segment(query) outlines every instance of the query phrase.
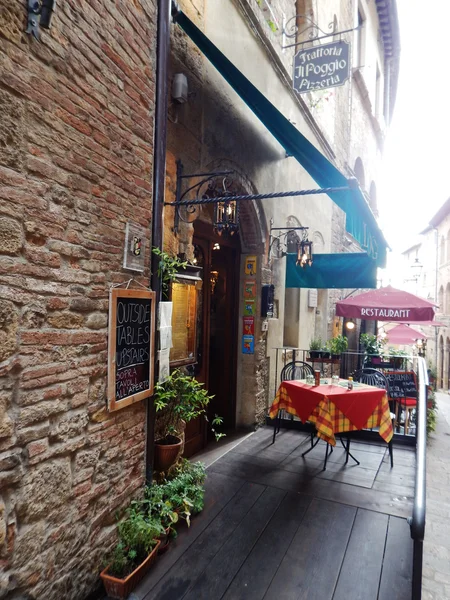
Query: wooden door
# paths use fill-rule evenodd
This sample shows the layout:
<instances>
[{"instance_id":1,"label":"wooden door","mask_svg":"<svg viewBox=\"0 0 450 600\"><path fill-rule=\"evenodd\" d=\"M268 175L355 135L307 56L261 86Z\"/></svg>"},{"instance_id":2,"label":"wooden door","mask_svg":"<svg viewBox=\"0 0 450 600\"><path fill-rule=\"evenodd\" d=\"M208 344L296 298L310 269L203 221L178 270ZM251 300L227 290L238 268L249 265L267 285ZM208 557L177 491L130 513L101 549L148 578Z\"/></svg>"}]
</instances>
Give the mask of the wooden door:
<instances>
[{"instance_id":1,"label":"wooden door","mask_svg":"<svg viewBox=\"0 0 450 600\"><path fill-rule=\"evenodd\" d=\"M196 221L194 242L198 264L203 268L202 276L203 280L202 291L199 303L197 330L197 355L198 361L193 370L195 377L204 384L209 393L214 395L207 414L210 420L217 414L224 418L224 423L220 431L235 429L236 395L236 370L238 323L239 308L238 303L238 284L240 251L238 238L221 238L213 233L211 225ZM190 456L204 447L211 436L211 432L203 417L187 424L186 433L185 456Z\"/></svg>"}]
</instances>

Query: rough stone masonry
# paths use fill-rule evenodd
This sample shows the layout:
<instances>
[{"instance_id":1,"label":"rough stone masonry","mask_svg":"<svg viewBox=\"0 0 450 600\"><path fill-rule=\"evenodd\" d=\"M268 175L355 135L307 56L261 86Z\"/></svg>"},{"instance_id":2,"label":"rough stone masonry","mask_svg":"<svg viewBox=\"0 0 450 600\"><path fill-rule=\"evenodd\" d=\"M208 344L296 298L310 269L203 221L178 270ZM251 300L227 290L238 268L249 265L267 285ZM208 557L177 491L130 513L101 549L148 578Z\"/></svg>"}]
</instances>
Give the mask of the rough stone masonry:
<instances>
[{"instance_id":1,"label":"rough stone masonry","mask_svg":"<svg viewBox=\"0 0 450 600\"><path fill-rule=\"evenodd\" d=\"M97 582L101 562L114 536L115 511L140 492L144 480L145 408L142 403L109 415L105 409L108 296L110 286L130 278L122 269L125 224L129 219L150 231L153 130L156 14L155 1L68 0L58 3L50 31L42 31L41 42L26 35L26 1L0 0L0 599L46 598L52 600L85 598ZM141 283L148 283L148 264Z\"/></svg>"}]
</instances>

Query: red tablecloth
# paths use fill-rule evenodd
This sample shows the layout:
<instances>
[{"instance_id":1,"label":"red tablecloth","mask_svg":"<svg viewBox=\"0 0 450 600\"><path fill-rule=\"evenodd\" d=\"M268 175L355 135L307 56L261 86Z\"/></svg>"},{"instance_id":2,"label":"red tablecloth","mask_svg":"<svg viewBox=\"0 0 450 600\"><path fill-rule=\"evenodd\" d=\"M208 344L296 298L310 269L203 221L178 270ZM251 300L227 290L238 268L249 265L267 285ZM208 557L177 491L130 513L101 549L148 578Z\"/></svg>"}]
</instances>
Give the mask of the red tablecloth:
<instances>
[{"instance_id":1,"label":"red tablecloth","mask_svg":"<svg viewBox=\"0 0 450 600\"><path fill-rule=\"evenodd\" d=\"M291 414L298 416L302 422L309 421L315 423L319 437L335 445L335 433L339 433L367 428L379 427L379 434L385 441L389 442L393 435L393 431L388 401L385 390L371 386L360 384L350 391L344 387L335 385L326 385L312 386L302 381L284 381L280 385L275 399L270 410L270 417L274 418L280 409L284 409Z\"/></svg>"}]
</instances>

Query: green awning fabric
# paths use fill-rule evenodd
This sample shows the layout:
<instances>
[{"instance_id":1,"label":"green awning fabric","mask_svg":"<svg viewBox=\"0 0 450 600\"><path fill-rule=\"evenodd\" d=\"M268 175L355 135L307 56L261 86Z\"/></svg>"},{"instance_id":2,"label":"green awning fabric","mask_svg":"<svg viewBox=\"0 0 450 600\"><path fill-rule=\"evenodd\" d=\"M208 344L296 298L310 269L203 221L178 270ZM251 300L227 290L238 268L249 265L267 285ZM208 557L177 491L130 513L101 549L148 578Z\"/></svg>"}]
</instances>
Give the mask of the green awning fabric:
<instances>
[{"instance_id":1,"label":"green awning fabric","mask_svg":"<svg viewBox=\"0 0 450 600\"><path fill-rule=\"evenodd\" d=\"M195 25L183 12L179 11L173 18L245 102L290 155L294 156L321 188L348 186L348 181L343 174L304 137L283 115L225 56ZM371 210L360 189L356 189L340 192L329 193L330 198L346 213L346 229L358 242L368 255L375 259L378 266L385 267L387 244Z\"/></svg>"},{"instance_id":2,"label":"green awning fabric","mask_svg":"<svg viewBox=\"0 0 450 600\"><path fill-rule=\"evenodd\" d=\"M286 288L310 288L329 289L334 288L338 289L349 288L377 288L377 269L376 262L365 253L321 254L313 254L313 263L311 267L300 267L296 265L297 254L288 252L286 268Z\"/></svg>"}]
</instances>

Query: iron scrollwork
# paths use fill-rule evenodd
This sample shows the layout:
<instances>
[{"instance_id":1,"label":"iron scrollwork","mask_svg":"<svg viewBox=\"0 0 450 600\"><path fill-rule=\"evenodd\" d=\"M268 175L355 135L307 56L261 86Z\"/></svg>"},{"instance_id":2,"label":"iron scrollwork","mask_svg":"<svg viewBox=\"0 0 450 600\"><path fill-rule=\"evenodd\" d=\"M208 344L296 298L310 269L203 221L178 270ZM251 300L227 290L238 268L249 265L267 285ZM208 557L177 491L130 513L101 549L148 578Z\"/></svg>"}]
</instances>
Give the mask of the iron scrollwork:
<instances>
[{"instance_id":1,"label":"iron scrollwork","mask_svg":"<svg viewBox=\"0 0 450 600\"><path fill-rule=\"evenodd\" d=\"M283 33L285 37L291 39L309 32L307 41L312 41L319 36L319 32L326 36L335 34L335 23L333 22L329 23L328 28L328 32L321 29L317 23L312 18L307 15L297 14L285 22L283 29ZM305 28L300 31L297 22L300 18L304 20L309 24Z\"/></svg>"},{"instance_id":2,"label":"iron scrollwork","mask_svg":"<svg viewBox=\"0 0 450 600\"><path fill-rule=\"evenodd\" d=\"M183 175L183 167L181 161L177 161L177 183L174 222L174 233L177 234L180 220L187 223L193 222L197 217L201 208L200 200L205 200L209 198L231 196L235 193L231 191L232 182L227 176L233 173L231 170L208 173L196 173L188 175ZM183 179L202 178L191 186L182 192ZM197 204L188 204L190 193L192 195L191 200ZM185 201L183 206L178 204Z\"/></svg>"}]
</instances>

